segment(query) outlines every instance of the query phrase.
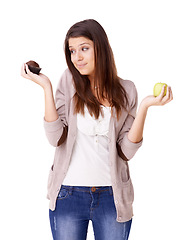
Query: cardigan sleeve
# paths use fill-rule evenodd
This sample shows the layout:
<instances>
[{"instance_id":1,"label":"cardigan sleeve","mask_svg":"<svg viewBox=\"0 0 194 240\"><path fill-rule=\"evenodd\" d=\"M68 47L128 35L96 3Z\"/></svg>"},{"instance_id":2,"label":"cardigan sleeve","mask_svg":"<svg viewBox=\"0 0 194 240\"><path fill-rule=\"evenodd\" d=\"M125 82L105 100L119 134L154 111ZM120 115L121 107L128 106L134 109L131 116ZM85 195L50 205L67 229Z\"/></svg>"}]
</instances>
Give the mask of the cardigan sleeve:
<instances>
[{"instance_id":1,"label":"cardigan sleeve","mask_svg":"<svg viewBox=\"0 0 194 240\"><path fill-rule=\"evenodd\" d=\"M58 113L59 116L57 120L52 122L47 122L44 118L44 127L47 138L50 144L56 147L60 145L66 140L68 129L68 125L66 120L65 107L65 96L64 85L66 81L67 76L66 75L66 70L61 77L59 82L57 88L55 95L55 101L56 109Z\"/></svg>"},{"instance_id":2,"label":"cardigan sleeve","mask_svg":"<svg viewBox=\"0 0 194 240\"><path fill-rule=\"evenodd\" d=\"M143 138L140 142L136 143L131 142L128 138L128 133L132 125L136 115L136 113L138 102L138 96L136 88L133 82L129 81L130 84L127 85L130 87L130 91L126 88L127 93L130 93L129 100L130 107L129 112L120 131L119 136L117 140L117 148L119 156L124 160L128 161L129 160L133 157L142 144L143 140Z\"/></svg>"}]
</instances>

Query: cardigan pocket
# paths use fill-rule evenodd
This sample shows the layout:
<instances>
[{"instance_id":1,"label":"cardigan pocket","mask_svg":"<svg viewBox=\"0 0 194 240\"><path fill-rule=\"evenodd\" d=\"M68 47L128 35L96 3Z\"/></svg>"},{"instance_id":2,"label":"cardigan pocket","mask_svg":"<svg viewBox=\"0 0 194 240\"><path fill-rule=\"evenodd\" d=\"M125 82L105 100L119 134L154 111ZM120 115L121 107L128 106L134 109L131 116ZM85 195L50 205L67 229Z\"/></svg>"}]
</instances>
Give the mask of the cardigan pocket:
<instances>
[{"instance_id":1,"label":"cardigan pocket","mask_svg":"<svg viewBox=\"0 0 194 240\"><path fill-rule=\"evenodd\" d=\"M121 194L124 203L131 204L133 203L134 199L134 191L133 186L130 179L128 180L130 181L126 186L125 184L122 188L122 196Z\"/></svg>"},{"instance_id":2,"label":"cardigan pocket","mask_svg":"<svg viewBox=\"0 0 194 240\"><path fill-rule=\"evenodd\" d=\"M121 170L121 177L122 183L126 184L130 181L130 177L128 163L127 162L123 162L125 163Z\"/></svg>"}]
</instances>

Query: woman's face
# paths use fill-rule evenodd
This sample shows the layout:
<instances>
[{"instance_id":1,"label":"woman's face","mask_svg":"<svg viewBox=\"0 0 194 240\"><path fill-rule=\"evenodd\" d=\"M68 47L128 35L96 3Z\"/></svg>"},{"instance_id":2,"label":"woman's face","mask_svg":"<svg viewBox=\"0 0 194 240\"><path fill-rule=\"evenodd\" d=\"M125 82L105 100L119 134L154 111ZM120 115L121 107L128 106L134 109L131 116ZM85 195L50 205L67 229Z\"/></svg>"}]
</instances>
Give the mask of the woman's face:
<instances>
[{"instance_id":1,"label":"woman's face","mask_svg":"<svg viewBox=\"0 0 194 240\"><path fill-rule=\"evenodd\" d=\"M89 40L88 38L82 37L78 37L74 38L70 38L69 41L69 48L71 55L71 60L75 67L80 73L82 75L88 75L91 79L94 75L95 65L94 46L93 41Z\"/></svg>"}]
</instances>

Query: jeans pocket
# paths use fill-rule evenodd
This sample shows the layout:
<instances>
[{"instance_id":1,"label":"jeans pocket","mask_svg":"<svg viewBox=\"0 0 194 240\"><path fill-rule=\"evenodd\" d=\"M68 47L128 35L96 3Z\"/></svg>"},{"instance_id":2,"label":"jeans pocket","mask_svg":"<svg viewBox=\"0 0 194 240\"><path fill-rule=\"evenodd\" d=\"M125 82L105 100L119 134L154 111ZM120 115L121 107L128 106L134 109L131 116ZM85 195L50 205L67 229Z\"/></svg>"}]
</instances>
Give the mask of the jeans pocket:
<instances>
[{"instance_id":1,"label":"jeans pocket","mask_svg":"<svg viewBox=\"0 0 194 240\"><path fill-rule=\"evenodd\" d=\"M69 195L69 190L64 188L61 188L61 189L58 195L57 199L60 200L66 199Z\"/></svg>"}]
</instances>

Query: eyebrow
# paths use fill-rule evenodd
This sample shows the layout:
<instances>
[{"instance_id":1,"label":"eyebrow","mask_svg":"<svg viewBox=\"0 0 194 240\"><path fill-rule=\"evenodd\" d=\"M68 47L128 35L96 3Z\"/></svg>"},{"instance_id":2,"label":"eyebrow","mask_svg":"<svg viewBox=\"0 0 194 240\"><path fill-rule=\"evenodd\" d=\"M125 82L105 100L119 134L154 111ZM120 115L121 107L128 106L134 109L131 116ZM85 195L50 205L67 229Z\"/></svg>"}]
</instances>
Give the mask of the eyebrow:
<instances>
[{"instance_id":1,"label":"eyebrow","mask_svg":"<svg viewBox=\"0 0 194 240\"><path fill-rule=\"evenodd\" d=\"M85 44L91 45L90 44L85 42L83 43L82 43L78 46L81 46ZM69 46L69 48L72 48L74 46Z\"/></svg>"}]
</instances>

